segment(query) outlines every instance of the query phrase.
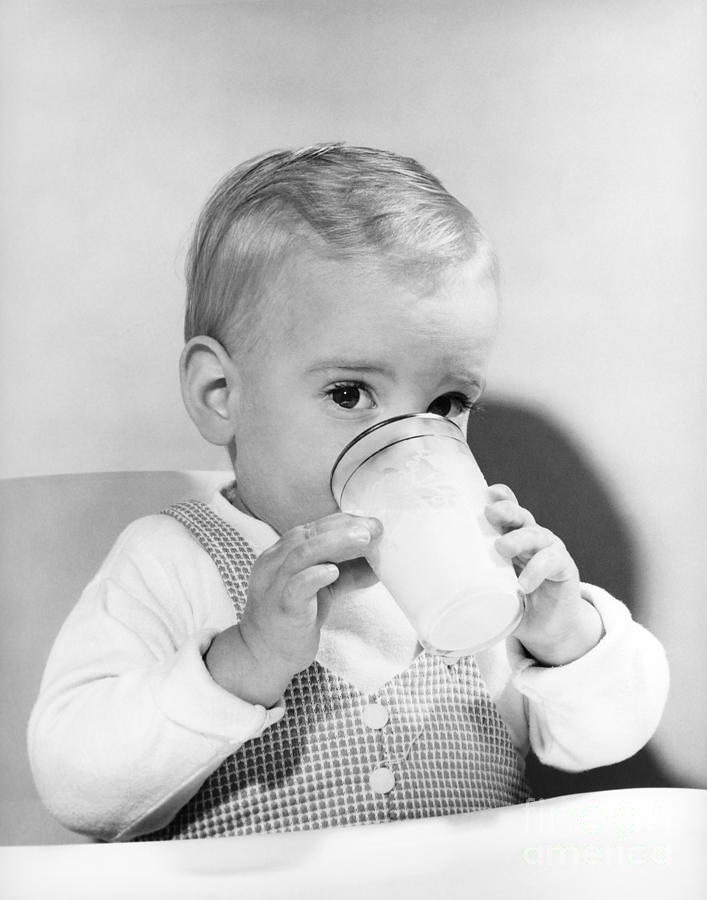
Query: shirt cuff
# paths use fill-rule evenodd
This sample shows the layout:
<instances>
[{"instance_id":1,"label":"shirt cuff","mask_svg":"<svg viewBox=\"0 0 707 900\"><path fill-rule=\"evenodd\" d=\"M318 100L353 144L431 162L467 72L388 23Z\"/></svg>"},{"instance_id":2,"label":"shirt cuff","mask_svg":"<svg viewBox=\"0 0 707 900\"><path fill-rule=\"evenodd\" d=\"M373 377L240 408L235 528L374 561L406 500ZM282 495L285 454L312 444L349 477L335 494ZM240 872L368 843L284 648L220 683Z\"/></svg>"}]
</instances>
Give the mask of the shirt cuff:
<instances>
[{"instance_id":1,"label":"shirt cuff","mask_svg":"<svg viewBox=\"0 0 707 900\"><path fill-rule=\"evenodd\" d=\"M611 663L616 645L621 643L633 623L630 612L625 605L600 588L582 583L581 593L584 600L592 604L599 614L603 624L604 634L594 647L582 656L572 662L557 666L544 666L525 654L520 643L513 647L511 665L513 670L512 679L514 686L531 699L547 698L550 693L573 691L575 682L579 684L599 667Z\"/></svg>"},{"instance_id":2,"label":"shirt cuff","mask_svg":"<svg viewBox=\"0 0 707 900\"><path fill-rule=\"evenodd\" d=\"M218 631L210 629L191 635L174 656L153 667L151 685L156 704L162 713L172 722L197 733L220 738L235 746L259 736L265 729L282 718L286 709L283 699L267 710L263 705L251 704L235 696L214 681L205 665L203 658Z\"/></svg>"},{"instance_id":3,"label":"shirt cuff","mask_svg":"<svg viewBox=\"0 0 707 900\"><path fill-rule=\"evenodd\" d=\"M582 596L596 607L604 625L605 634L595 647L578 659L558 667L544 667L527 658L521 658L519 648L511 663L514 669L511 679L514 687L526 698L530 743L541 762L570 772L617 762L635 753L650 739L660 719L667 695L669 676L663 648L653 635L633 620L626 606L599 588L582 585Z\"/></svg>"}]
</instances>

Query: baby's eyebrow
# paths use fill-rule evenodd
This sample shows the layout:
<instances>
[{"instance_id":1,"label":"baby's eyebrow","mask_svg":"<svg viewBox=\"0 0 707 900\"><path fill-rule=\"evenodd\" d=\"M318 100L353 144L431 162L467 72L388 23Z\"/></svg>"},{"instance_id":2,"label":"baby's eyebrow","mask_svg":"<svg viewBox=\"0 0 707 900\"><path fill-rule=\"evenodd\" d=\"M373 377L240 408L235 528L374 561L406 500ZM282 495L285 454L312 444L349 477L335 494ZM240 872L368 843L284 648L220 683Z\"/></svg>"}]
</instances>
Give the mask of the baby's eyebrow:
<instances>
[{"instance_id":1,"label":"baby's eyebrow","mask_svg":"<svg viewBox=\"0 0 707 900\"><path fill-rule=\"evenodd\" d=\"M465 369L454 372L454 374L459 383L468 385L470 388L478 390L479 396L484 392L486 385L486 378L482 375Z\"/></svg>"},{"instance_id":2,"label":"baby's eyebrow","mask_svg":"<svg viewBox=\"0 0 707 900\"><path fill-rule=\"evenodd\" d=\"M343 371L347 371L368 374L379 374L389 378L393 378L393 372L391 368L384 363L376 364L372 364L368 361L333 359L319 362L309 368L306 373L313 373Z\"/></svg>"},{"instance_id":3,"label":"baby's eyebrow","mask_svg":"<svg viewBox=\"0 0 707 900\"><path fill-rule=\"evenodd\" d=\"M348 372L365 375L376 374L386 377L392 380L394 376L394 370L384 363L373 364L369 361L348 360L340 359L331 359L318 362L307 369L307 374L327 374L331 376L339 372ZM485 379L474 372L465 368L460 368L450 373L449 380L458 384L466 386L480 396L485 388Z\"/></svg>"}]
</instances>

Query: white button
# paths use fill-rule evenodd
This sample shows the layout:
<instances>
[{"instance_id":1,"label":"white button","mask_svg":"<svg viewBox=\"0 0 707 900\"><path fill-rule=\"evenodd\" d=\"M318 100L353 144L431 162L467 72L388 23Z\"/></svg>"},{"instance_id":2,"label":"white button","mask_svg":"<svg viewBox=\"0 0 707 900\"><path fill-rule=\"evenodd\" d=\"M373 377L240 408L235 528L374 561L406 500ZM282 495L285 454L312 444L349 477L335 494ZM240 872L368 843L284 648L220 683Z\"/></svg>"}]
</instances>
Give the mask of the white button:
<instances>
[{"instance_id":1,"label":"white button","mask_svg":"<svg viewBox=\"0 0 707 900\"><path fill-rule=\"evenodd\" d=\"M395 779L391 770L385 767L380 767L371 772L369 779L369 784L372 791L378 794L387 794L392 790L395 784Z\"/></svg>"},{"instance_id":2,"label":"white button","mask_svg":"<svg viewBox=\"0 0 707 900\"><path fill-rule=\"evenodd\" d=\"M372 703L362 710L362 718L365 725L372 729L382 729L387 723L389 719L389 713L387 708L377 703Z\"/></svg>"}]
</instances>

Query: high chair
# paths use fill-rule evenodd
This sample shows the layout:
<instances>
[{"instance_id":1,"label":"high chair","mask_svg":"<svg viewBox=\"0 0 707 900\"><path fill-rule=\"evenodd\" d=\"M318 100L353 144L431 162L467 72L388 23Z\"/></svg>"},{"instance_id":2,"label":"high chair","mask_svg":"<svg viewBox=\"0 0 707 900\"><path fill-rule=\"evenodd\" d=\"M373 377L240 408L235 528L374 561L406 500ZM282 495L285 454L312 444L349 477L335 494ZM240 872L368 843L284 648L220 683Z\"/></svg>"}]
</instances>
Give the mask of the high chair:
<instances>
[{"instance_id":1,"label":"high chair","mask_svg":"<svg viewBox=\"0 0 707 900\"><path fill-rule=\"evenodd\" d=\"M37 695L46 658L62 623L121 531L133 519L159 511L170 504L186 498L206 499L220 486L229 480L229 472L146 472L142 471L32 477L0 480L0 559L2 616L0 666L0 751L0 845L70 843L86 840L66 830L46 812L34 788L26 750L26 723Z\"/></svg>"}]
</instances>

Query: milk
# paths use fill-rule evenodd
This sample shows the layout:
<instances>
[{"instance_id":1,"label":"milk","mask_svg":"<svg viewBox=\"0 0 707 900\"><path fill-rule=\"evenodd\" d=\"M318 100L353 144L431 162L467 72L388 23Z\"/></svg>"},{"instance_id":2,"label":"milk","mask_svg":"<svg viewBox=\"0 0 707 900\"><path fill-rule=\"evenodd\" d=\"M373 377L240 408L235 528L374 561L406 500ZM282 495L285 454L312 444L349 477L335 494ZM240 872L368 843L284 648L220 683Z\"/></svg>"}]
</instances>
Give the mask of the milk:
<instances>
[{"instance_id":1,"label":"milk","mask_svg":"<svg viewBox=\"0 0 707 900\"><path fill-rule=\"evenodd\" d=\"M361 446L350 445L338 460L332 484L342 511L379 518L383 525L383 535L368 555L368 562L411 622L422 645L430 652L458 656L485 648L511 632L522 618L523 598L511 563L497 552L494 545L498 533L483 514L488 501L486 482L458 428L446 419L428 414L391 420L360 436ZM352 462L347 468L347 454Z\"/></svg>"}]
</instances>

